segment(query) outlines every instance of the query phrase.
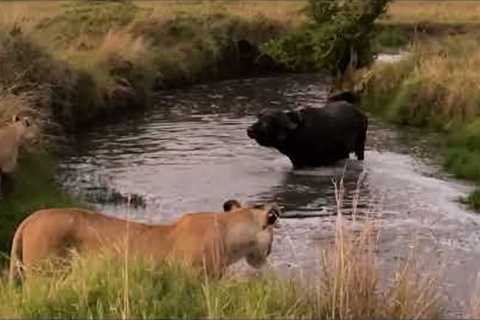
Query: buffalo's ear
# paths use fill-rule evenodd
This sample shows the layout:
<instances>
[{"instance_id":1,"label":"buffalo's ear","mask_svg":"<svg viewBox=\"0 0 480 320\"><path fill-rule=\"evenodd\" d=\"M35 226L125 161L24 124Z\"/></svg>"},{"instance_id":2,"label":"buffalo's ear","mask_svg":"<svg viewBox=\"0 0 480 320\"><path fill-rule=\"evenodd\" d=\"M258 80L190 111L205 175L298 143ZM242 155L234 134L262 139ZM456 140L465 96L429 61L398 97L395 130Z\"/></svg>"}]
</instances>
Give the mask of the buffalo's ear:
<instances>
[{"instance_id":1,"label":"buffalo's ear","mask_svg":"<svg viewBox=\"0 0 480 320\"><path fill-rule=\"evenodd\" d=\"M300 112L298 111L290 111L286 113L287 119L288 119L286 123L287 127L287 129L292 130L294 130L298 128L303 122L303 118Z\"/></svg>"}]
</instances>

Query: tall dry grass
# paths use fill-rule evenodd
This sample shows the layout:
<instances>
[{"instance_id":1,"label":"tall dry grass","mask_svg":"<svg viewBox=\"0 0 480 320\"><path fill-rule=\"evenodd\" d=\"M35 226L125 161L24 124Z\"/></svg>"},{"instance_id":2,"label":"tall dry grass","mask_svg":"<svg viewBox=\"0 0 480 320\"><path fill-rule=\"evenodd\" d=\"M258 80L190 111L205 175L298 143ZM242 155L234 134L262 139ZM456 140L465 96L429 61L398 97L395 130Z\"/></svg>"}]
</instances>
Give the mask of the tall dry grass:
<instances>
[{"instance_id":1,"label":"tall dry grass","mask_svg":"<svg viewBox=\"0 0 480 320\"><path fill-rule=\"evenodd\" d=\"M286 24L293 24L298 25L306 20L301 11L307 3L307 0L293 1L278 1L274 3L263 1L208 1L195 1L197 2L187 1L183 2L179 1L167 1L160 2L156 1L142 1L136 2L137 5L152 10L152 17L162 19L166 19L179 14L209 15L216 14L229 14L245 18L255 18L262 15L269 19L277 21Z\"/></svg>"},{"instance_id":2,"label":"tall dry grass","mask_svg":"<svg viewBox=\"0 0 480 320\"><path fill-rule=\"evenodd\" d=\"M372 101L373 107L377 106L398 120L423 125L436 121L446 129L453 125L467 122L480 115L480 95L478 90L480 53L478 46L479 37L474 34L422 41L414 43L409 49L409 56L397 63L378 63L370 72L371 76L368 83L370 97L380 99ZM388 96L392 98L392 103L385 103L381 96Z\"/></svg>"},{"instance_id":3,"label":"tall dry grass","mask_svg":"<svg viewBox=\"0 0 480 320\"><path fill-rule=\"evenodd\" d=\"M378 255L379 237L381 230L381 226L374 218L366 217L363 222L356 222L355 216L349 221L342 213L343 187L340 181L340 188L336 188L337 210L337 217L335 227L335 237L333 246L323 251L320 258L319 279L315 286L315 314L327 319L357 319L361 318L378 319L435 319L441 316L443 311L439 291L441 277L439 273L422 273L417 268L417 258L413 254L404 262L393 266L393 278L387 279L386 283L382 283L382 260ZM358 211L354 209L354 216Z\"/></svg>"},{"instance_id":4,"label":"tall dry grass","mask_svg":"<svg viewBox=\"0 0 480 320\"><path fill-rule=\"evenodd\" d=\"M467 24L472 23L477 25L480 20L480 4L476 1L448 0L446 1L394 1L389 7L384 22L393 23L412 24L433 22L436 23L442 23Z\"/></svg>"},{"instance_id":5,"label":"tall dry grass","mask_svg":"<svg viewBox=\"0 0 480 320\"><path fill-rule=\"evenodd\" d=\"M153 1L134 1L135 4L150 11L152 17L163 19L171 17L181 13L209 14L216 13L224 13L233 14L244 17L254 17L261 14L271 19L285 23L299 24L305 19L299 12L306 5L307 0L276 1L274 5L270 2L261 0L243 1L220 0L216 1L205 0L201 1L179 1L175 0ZM448 1L420 1L394 1L389 7L386 17L382 21L388 23L416 24L421 22L450 23L478 23L480 16L480 4L475 1L464 1L460 0ZM72 2L68 1L23 1L6 1L0 2L0 12L6 12L5 16L20 16L28 19L39 20L45 17L52 17L65 11Z\"/></svg>"}]
</instances>

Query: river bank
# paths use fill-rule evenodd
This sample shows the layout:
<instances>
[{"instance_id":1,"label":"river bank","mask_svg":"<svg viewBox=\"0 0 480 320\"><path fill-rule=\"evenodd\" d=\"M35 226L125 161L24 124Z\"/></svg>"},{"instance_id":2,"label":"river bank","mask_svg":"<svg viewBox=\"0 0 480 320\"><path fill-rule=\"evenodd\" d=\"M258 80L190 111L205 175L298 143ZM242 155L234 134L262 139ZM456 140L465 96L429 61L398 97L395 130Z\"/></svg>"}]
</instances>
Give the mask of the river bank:
<instances>
[{"instance_id":1,"label":"river bank","mask_svg":"<svg viewBox=\"0 0 480 320\"><path fill-rule=\"evenodd\" d=\"M209 12L177 12L170 16L155 16L150 9L138 6L131 2L67 2L59 12L52 16L35 21L31 25L21 20L3 20L1 38L6 57L16 62L7 66L10 75L18 77L13 79L1 79L5 87L12 83L18 87L25 82L48 87L51 91L50 110L55 120L67 127L79 127L108 114L123 112L127 109L143 108L149 106L149 99L154 91L203 81L278 71L275 64L262 55L258 47L264 42L287 30L290 26L284 21L280 22L261 16L245 17L233 14L222 13L221 9ZM26 49L22 53L15 49L19 47Z\"/></svg>"},{"instance_id":2,"label":"river bank","mask_svg":"<svg viewBox=\"0 0 480 320\"><path fill-rule=\"evenodd\" d=\"M369 71L363 101L364 106L372 112L394 123L433 129L443 133L444 149L444 167L457 177L480 183L480 149L477 142L480 138L479 119L480 113L479 104L480 98L478 90L478 66L479 52L477 46L479 34L472 32L467 34L416 41L408 49L409 53L397 62L391 63L378 63ZM463 200L476 210L480 209L479 191L477 190Z\"/></svg>"}]
</instances>

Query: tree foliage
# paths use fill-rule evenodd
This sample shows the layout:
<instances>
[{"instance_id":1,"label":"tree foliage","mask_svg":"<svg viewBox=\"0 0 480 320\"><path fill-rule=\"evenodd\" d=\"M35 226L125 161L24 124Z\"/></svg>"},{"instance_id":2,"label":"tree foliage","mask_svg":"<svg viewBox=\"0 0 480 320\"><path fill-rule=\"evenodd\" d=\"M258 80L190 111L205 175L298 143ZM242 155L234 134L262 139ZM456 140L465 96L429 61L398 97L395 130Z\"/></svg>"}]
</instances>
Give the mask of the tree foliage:
<instances>
[{"instance_id":1,"label":"tree foliage","mask_svg":"<svg viewBox=\"0 0 480 320\"><path fill-rule=\"evenodd\" d=\"M308 5L304 10L310 19L307 25L300 30L289 34L281 38L269 42L265 47L267 52L278 60L294 70L309 70L314 69L327 71L333 75L343 75L350 68L359 68L367 65L373 60L375 53L372 47L372 41L374 34L374 22L380 15L384 13L390 0L309 0Z\"/></svg>"}]
</instances>

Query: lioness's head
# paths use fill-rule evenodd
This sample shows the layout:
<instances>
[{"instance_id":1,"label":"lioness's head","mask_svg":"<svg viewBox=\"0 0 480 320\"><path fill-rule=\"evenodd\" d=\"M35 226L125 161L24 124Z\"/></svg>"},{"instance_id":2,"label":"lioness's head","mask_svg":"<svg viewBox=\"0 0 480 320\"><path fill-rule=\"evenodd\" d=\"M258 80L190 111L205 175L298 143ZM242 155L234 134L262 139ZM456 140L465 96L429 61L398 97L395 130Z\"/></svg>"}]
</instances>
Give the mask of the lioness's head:
<instances>
[{"instance_id":1,"label":"lioness's head","mask_svg":"<svg viewBox=\"0 0 480 320\"><path fill-rule=\"evenodd\" d=\"M246 262L253 267L258 268L262 266L271 252L273 237L273 229L278 226L277 223L281 213L279 207L275 204L267 204L263 205L257 205L248 209L252 213L256 223L256 230L255 243L246 255Z\"/></svg>"},{"instance_id":2,"label":"lioness's head","mask_svg":"<svg viewBox=\"0 0 480 320\"><path fill-rule=\"evenodd\" d=\"M26 117L19 117L18 115L14 115L12 119L12 124L15 128L17 132L18 135L22 141L27 141L31 142L34 141L37 136L37 129L30 118L25 116Z\"/></svg>"}]
</instances>

